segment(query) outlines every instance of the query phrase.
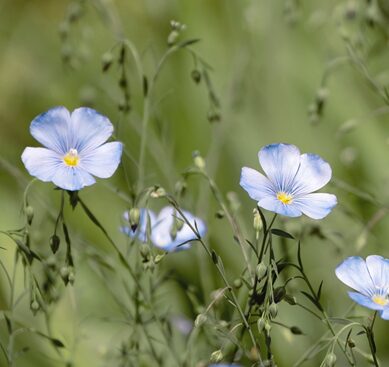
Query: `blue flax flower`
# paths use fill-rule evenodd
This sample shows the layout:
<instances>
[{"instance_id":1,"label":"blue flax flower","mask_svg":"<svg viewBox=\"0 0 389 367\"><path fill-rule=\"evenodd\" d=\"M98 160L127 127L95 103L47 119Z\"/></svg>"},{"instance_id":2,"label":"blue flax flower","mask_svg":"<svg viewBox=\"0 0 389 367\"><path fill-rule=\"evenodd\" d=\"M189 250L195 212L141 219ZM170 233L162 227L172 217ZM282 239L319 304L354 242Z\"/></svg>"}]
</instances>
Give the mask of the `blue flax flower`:
<instances>
[{"instance_id":1,"label":"blue flax flower","mask_svg":"<svg viewBox=\"0 0 389 367\"><path fill-rule=\"evenodd\" d=\"M366 258L366 261L360 257L350 257L343 261L335 270L336 276L345 284L358 292L348 292L350 298L362 306L378 311L383 319L389 320L389 260L377 255L371 255Z\"/></svg>"},{"instance_id":2,"label":"blue flax flower","mask_svg":"<svg viewBox=\"0 0 389 367\"><path fill-rule=\"evenodd\" d=\"M105 143L113 132L113 127L108 118L89 108L78 108L71 113L64 107L55 107L35 118L30 125L30 131L32 136L46 148L26 147L22 155L22 161L30 174L45 182L52 182L60 188L71 191L76 191L95 183L95 176L101 178L107 178L113 175L120 162L123 145L119 142L113 142Z\"/></svg>"},{"instance_id":3,"label":"blue flax flower","mask_svg":"<svg viewBox=\"0 0 389 367\"><path fill-rule=\"evenodd\" d=\"M184 220L180 214L172 206L167 206L162 209L158 215L147 209L141 209L140 214L140 218L138 226L134 233L130 227L121 227L121 231L131 237L136 237L142 242L147 242L147 228L150 227L151 231L150 240L153 245L165 251L170 252L187 249L190 248L190 241L196 239L196 237L189 225ZM206 228L205 224L201 219L194 216L189 212L182 210L183 214L193 227L198 229L200 235L203 236L206 232ZM126 212L123 217L128 221L128 213Z\"/></svg>"},{"instance_id":4,"label":"blue flax flower","mask_svg":"<svg viewBox=\"0 0 389 367\"><path fill-rule=\"evenodd\" d=\"M313 219L321 219L329 214L333 207L338 203L335 195L324 193L312 193L328 183L332 174L330 165L317 155L308 153L301 155L299 150L296 146L287 144L270 144L261 149L258 154L260 164L267 177L252 168L243 167L241 173L240 184L248 193L250 197L258 202L258 206L273 212L290 217L297 217L304 214Z\"/></svg>"}]
</instances>

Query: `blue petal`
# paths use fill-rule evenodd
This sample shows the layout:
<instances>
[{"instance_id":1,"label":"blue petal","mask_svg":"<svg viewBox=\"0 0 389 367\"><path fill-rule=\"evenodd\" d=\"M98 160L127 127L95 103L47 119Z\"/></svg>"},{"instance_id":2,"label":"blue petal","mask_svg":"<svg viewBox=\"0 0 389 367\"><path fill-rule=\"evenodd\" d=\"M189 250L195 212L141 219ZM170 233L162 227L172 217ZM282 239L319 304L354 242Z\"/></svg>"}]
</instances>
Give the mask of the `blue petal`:
<instances>
[{"instance_id":1,"label":"blue petal","mask_svg":"<svg viewBox=\"0 0 389 367\"><path fill-rule=\"evenodd\" d=\"M159 214L155 225L152 230L152 241L154 245L166 251L172 251L188 249L190 245L189 241L197 239L191 228L185 223L184 223L182 227L177 233L176 237L173 239L171 235L171 230L174 223L175 217L180 218L180 214L172 207L169 206L162 209ZM202 220L194 216L190 213L186 211L182 212L194 228L196 224L201 237L206 233L206 226ZM184 242L188 242L183 245Z\"/></svg>"},{"instance_id":2,"label":"blue petal","mask_svg":"<svg viewBox=\"0 0 389 367\"><path fill-rule=\"evenodd\" d=\"M302 195L310 193L315 191L321 188L328 183L332 175L332 171L330 165L319 156L314 154L303 154L300 158L300 166L298 171L294 179L293 190L294 195Z\"/></svg>"},{"instance_id":3,"label":"blue petal","mask_svg":"<svg viewBox=\"0 0 389 367\"><path fill-rule=\"evenodd\" d=\"M321 219L328 215L331 211L337 204L337 199L335 195L324 193L315 193L311 194L307 194L303 196L295 198L293 202L304 214L313 219Z\"/></svg>"},{"instance_id":4,"label":"blue petal","mask_svg":"<svg viewBox=\"0 0 389 367\"><path fill-rule=\"evenodd\" d=\"M389 320L389 307L387 307L389 306L385 307L385 309L381 311L380 315L382 319Z\"/></svg>"},{"instance_id":5,"label":"blue petal","mask_svg":"<svg viewBox=\"0 0 389 367\"><path fill-rule=\"evenodd\" d=\"M95 179L89 173L82 169L78 167L70 167L63 164L57 168L56 172L52 178L52 182L57 186L63 189L71 191L77 191L83 188L83 187L91 185L95 183Z\"/></svg>"},{"instance_id":6,"label":"blue petal","mask_svg":"<svg viewBox=\"0 0 389 367\"><path fill-rule=\"evenodd\" d=\"M255 200L258 201L264 198L275 193L275 190L270 180L256 170L247 167L243 167L241 173L240 182L240 186L245 190L246 190L250 197Z\"/></svg>"},{"instance_id":7,"label":"blue petal","mask_svg":"<svg viewBox=\"0 0 389 367\"><path fill-rule=\"evenodd\" d=\"M27 147L22 154L21 158L29 174L37 178L42 181L47 182L51 181L53 177L56 173L59 167L63 165L62 159L59 154L51 150L44 148L37 148Z\"/></svg>"},{"instance_id":8,"label":"blue petal","mask_svg":"<svg viewBox=\"0 0 389 367\"><path fill-rule=\"evenodd\" d=\"M291 192L292 188L293 180L299 167L300 161L300 151L296 146L287 144L272 144L266 146L259 151L259 161L264 171L270 180L276 187L276 191Z\"/></svg>"},{"instance_id":9,"label":"blue petal","mask_svg":"<svg viewBox=\"0 0 389 367\"><path fill-rule=\"evenodd\" d=\"M293 204L284 204L279 200L277 199L275 195L273 196L269 196L264 198L258 202L258 206L275 213L290 217L297 217L302 215L301 211L297 206L292 203Z\"/></svg>"},{"instance_id":10,"label":"blue petal","mask_svg":"<svg viewBox=\"0 0 389 367\"><path fill-rule=\"evenodd\" d=\"M352 300L361 305L370 309L381 311L379 310L383 310L384 306L380 305L379 305L371 300L371 298L367 297L366 296L359 293L353 292L348 292L349 295Z\"/></svg>"},{"instance_id":11,"label":"blue petal","mask_svg":"<svg viewBox=\"0 0 389 367\"><path fill-rule=\"evenodd\" d=\"M369 273L376 288L378 293L385 296L389 293L389 260L377 255L371 255L366 258L366 262Z\"/></svg>"},{"instance_id":12,"label":"blue petal","mask_svg":"<svg viewBox=\"0 0 389 367\"><path fill-rule=\"evenodd\" d=\"M44 146L60 154L65 154L71 147L69 146L70 140L69 130L70 120L70 115L68 110L64 107L55 107L46 112L39 115L33 120L30 126L30 132L32 136Z\"/></svg>"},{"instance_id":13,"label":"blue petal","mask_svg":"<svg viewBox=\"0 0 389 367\"><path fill-rule=\"evenodd\" d=\"M102 145L94 149L89 149L86 154L85 151L80 154L80 166L84 169L91 174L100 178L107 178L112 176L116 170L120 162L123 148L123 144L119 142L111 142Z\"/></svg>"},{"instance_id":14,"label":"blue petal","mask_svg":"<svg viewBox=\"0 0 389 367\"><path fill-rule=\"evenodd\" d=\"M340 280L348 286L368 297L371 297L375 292L375 288L365 262L362 258L357 256L353 256L346 259L336 268L335 273L339 280Z\"/></svg>"},{"instance_id":15,"label":"blue petal","mask_svg":"<svg viewBox=\"0 0 389 367\"><path fill-rule=\"evenodd\" d=\"M93 109L84 107L82 107L73 111L71 115L71 120L72 148L77 150L80 154L82 153L87 154L90 149L94 149L106 142L113 132L113 126L107 117L103 116Z\"/></svg>"}]
</instances>

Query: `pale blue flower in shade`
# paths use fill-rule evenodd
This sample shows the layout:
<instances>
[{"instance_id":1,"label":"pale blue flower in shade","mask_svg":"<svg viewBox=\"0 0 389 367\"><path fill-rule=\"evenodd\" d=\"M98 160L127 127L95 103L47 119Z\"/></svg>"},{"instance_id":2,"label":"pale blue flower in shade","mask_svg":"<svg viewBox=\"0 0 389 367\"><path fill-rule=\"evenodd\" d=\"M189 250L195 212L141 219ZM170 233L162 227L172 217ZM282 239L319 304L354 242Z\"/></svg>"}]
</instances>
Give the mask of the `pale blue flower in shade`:
<instances>
[{"instance_id":1,"label":"pale blue flower in shade","mask_svg":"<svg viewBox=\"0 0 389 367\"><path fill-rule=\"evenodd\" d=\"M153 245L167 252L172 252L190 248L191 244L190 242L196 240L196 236L177 210L170 206L166 206L161 210L157 216L151 210L141 209L139 224L135 233L128 227L121 227L121 231L131 237L136 237L142 242L147 242L147 229L149 223L151 231L150 241ZM207 229L204 221L187 211L182 210L185 217L193 227L198 230L200 236L204 236ZM128 214L125 213L125 219L128 219Z\"/></svg>"},{"instance_id":2,"label":"pale blue flower in shade","mask_svg":"<svg viewBox=\"0 0 389 367\"><path fill-rule=\"evenodd\" d=\"M35 118L30 125L30 134L45 147L26 147L21 158L28 172L33 176L44 182L53 182L57 187L71 191L77 191L96 182L94 177L107 178L112 176L120 163L123 146L121 142L106 142L113 133L113 126L107 117L90 108L82 107L75 110L71 113L64 107L55 107Z\"/></svg>"},{"instance_id":3,"label":"pale blue flower in shade","mask_svg":"<svg viewBox=\"0 0 389 367\"><path fill-rule=\"evenodd\" d=\"M313 193L328 183L332 175L332 171L329 164L317 155L309 153L301 155L299 149L293 145L280 143L268 145L261 149L258 154L260 165L267 176L251 168L243 167L241 172L240 183L241 187L246 190L250 197L258 202L258 206L281 215L292 217L297 217L304 214L313 219L321 219L328 215L337 203L336 196L328 193Z\"/></svg>"},{"instance_id":4,"label":"pale blue flower in shade","mask_svg":"<svg viewBox=\"0 0 389 367\"><path fill-rule=\"evenodd\" d=\"M366 261L360 257L350 257L343 261L335 270L336 276L345 284L357 292L348 292L351 299L363 306L378 311L383 319L389 320L389 260L377 255L371 255L366 258Z\"/></svg>"}]
</instances>

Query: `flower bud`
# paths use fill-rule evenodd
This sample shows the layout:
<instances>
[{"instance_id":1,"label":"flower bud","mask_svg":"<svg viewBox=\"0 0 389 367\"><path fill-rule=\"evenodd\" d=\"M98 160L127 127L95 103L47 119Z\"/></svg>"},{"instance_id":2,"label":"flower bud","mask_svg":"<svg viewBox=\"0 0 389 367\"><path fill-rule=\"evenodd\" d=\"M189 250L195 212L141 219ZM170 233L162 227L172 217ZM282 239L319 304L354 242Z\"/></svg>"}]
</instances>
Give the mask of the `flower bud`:
<instances>
[{"instance_id":1,"label":"flower bud","mask_svg":"<svg viewBox=\"0 0 389 367\"><path fill-rule=\"evenodd\" d=\"M267 320L265 323L265 327L264 327L267 333L268 334L271 330L272 326L271 325Z\"/></svg>"},{"instance_id":2,"label":"flower bud","mask_svg":"<svg viewBox=\"0 0 389 367\"><path fill-rule=\"evenodd\" d=\"M179 32L176 30L172 30L174 31L171 31L168 37L167 42L168 46L171 46L175 44L179 36Z\"/></svg>"},{"instance_id":3,"label":"flower bud","mask_svg":"<svg viewBox=\"0 0 389 367\"><path fill-rule=\"evenodd\" d=\"M195 69L191 72L192 81L193 80L197 85L201 80L201 74L199 70Z\"/></svg>"},{"instance_id":4,"label":"flower bud","mask_svg":"<svg viewBox=\"0 0 389 367\"><path fill-rule=\"evenodd\" d=\"M141 243L140 250L141 256L145 259L147 259L149 255L150 251L149 245L144 243L142 245Z\"/></svg>"},{"instance_id":5,"label":"flower bud","mask_svg":"<svg viewBox=\"0 0 389 367\"><path fill-rule=\"evenodd\" d=\"M223 354L221 350L220 349L215 351L211 354L210 361L212 362L216 362L216 363L221 361L223 358Z\"/></svg>"},{"instance_id":6,"label":"flower bud","mask_svg":"<svg viewBox=\"0 0 389 367\"><path fill-rule=\"evenodd\" d=\"M196 151L192 153L193 161L194 164L198 169L203 170L205 167L205 162L203 158L198 151Z\"/></svg>"},{"instance_id":7,"label":"flower bud","mask_svg":"<svg viewBox=\"0 0 389 367\"><path fill-rule=\"evenodd\" d=\"M54 234L50 239L50 247L53 253L55 254L57 251L59 247L60 243L60 238L56 235Z\"/></svg>"},{"instance_id":8,"label":"flower bud","mask_svg":"<svg viewBox=\"0 0 389 367\"><path fill-rule=\"evenodd\" d=\"M335 354L331 352L332 353L327 354L324 361L324 366L329 367L334 367L337 359Z\"/></svg>"},{"instance_id":9,"label":"flower bud","mask_svg":"<svg viewBox=\"0 0 389 367\"><path fill-rule=\"evenodd\" d=\"M253 211L253 226L254 230L258 233L262 230L263 226L262 220L260 214L259 215L259 210L256 208L254 208Z\"/></svg>"},{"instance_id":10,"label":"flower bud","mask_svg":"<svg viewBox=\"0 0 389 367\"><path fill-rule=\"evenodd\" d=\"M257 326L259 333L262 333L265 327L266 322L263 318L259 318L257 321Z\"/></svg>"},{"instance_id":11,"label":"flower bud","mask_svg":"<svg viewBox=\"0 0 389 367\"><path fill-rule=\"evenodd\" d=\"M289 294L286 294L283 299L289 304L291 305L295 305L297 304L297 300L296 297L288 295Z\"/></svg>"},{"instance_id":12,"label":"flower bud","mask_svg":"<svg viewBox=\"0 0 389 367\"><path fill-rule=\"evenodd\" d=\"M107 52L105 53L104 53L101 60L102 66L102 71L104 72L108 71L112 64L114 59L112 53L108 52Z\"/></svg>"},{"instance_id":13,"label":"flower bud","mask_svg":"<svg viewBox=\"0 0 389 367\"><path fill-rule=\"evenodd\" d=\"M152 192L150 193L150 197L153 198L160 198L166 196L166 191L161 187L156 186Z\"/></svg>"},{"instance_id":14,"label":"flower bud","mask_svg":"<svg viewBox=\"0 0 389 367\"><path fill-rule=\"evenodd\" d=\"M269 307L269 311L272 318L275 318L277 316L278 312L278 308L276 304L277 303L272 303Z\"/></svg>"},{"instance_id":15,"label":"flower bud","mask_svg":"<svg viewBox=\"0 0 389 367\"><path fill-rule=\"evenodd\" d=\"M165 254L159 254L155 256L154 259L154 263L156 264L160 263L165 256Z\"/></svg>"},{"instance_id":16,"label":"flower bud","mask_svg":"<svg viewBox=\"0 0 389 367\"><path fill-rule=\"evenodd\" d=\"M71 285L73 285L75 281L75 275L73 271L70 271L69 275L68 276L68 280Z\"/></svg>"},{"instance_id":17,"label":"flower bud","mask_svg":"<svg viewBox=\"0 0 389 367\"><path fill-rule=\"evenodd\" d=\"M258 278L258 279L262 279L266 274L267 270L267 266L262 262L258 264L256 268L256 274Z\"/></svg>"},{"instance_id":18,"label":"flower bud","mask_svg":"<svg viewBox=\"0 0 389 367\"><path fill-rule=\"evenodd\" d=\"M242 280L239 278L238 278L234 280L233 283L233 287L237 289L239 289L242 285Z\"/></svg>"},{"instance_id":19,"label":"flower bud","mask_svg":"<svg viewBox=\"0 0 389 367\"><path fill-rule=\"evenodd\" d=\"M32 206L27 206L25 209L25 213L27 220L28 224L31 225L34 215L34 210Z\"/></svg>"},{"instance_id":20,"label":"flower bud","mask_svg":"<svg viewBox=\"0 0 389 367\"><path fill-rule=\"evenodd\" d=\"M33 300L32 302L31 300L30 307L30 308L34 314L38 311L40 307L39 303L35 300Z\"/></svg>"},{"instance_id":21,"label":"flower bud","mask_svg":"<svg viewBox=\"0 0 389 367\"><path fill-rule=\"evenodd\" d=\"M196 318L194 323L195 327L199 327L204 324L207 320L207 316L205 314L201 313L196 317Z\"/></svg>"},{"instance_id":22,"label":"flower bud","mask_svg":"<svg viewBox=\"0 0 389 367\"><path fill-rule=\"evenodd\" d=\"M274 301L275 303L279 303L282 299L283 300L286 295L286 290L284 286L280 286L280 287L275 288L273 292Z\"/></svg>"},{"instance_id":23,"label":"flower bud","mask_svg":"<svg viewBox=\"0 0 389 367\"><path fill-rule=\"evenodd\" d=\"M135 232L138 226L140 218L140 210L137 208L131 208L129 212L129 220L130 226L132 231Z\"/></svg>"}]
</instances>

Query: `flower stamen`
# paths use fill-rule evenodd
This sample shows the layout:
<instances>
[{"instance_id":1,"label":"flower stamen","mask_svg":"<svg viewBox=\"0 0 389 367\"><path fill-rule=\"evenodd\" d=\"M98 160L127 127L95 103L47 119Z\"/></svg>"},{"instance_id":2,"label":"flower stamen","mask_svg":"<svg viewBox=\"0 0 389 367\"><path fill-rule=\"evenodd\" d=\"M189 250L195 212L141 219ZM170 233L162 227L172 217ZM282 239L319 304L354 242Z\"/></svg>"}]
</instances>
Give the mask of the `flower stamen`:
<instances>
[{"instance_id":1,"label":"flower stamen","mask_svg":"<svg viewBox=\"0 0 389 367\"><path fill-rule=\"evenodd\" d=\"M68 153L63 157L63 161L64 161L66 165L73 167L78 165L80 158L79 160L78 151L75 149L70 149Z\"/></svg>"},{"instance_id":2,"label":"flower stamen","mask_svg":"<svg viewBox=\"0 0 389 367\"><path fill-rule=\"evenodd\" d=\"M291 204L293 200L293 196L284 192L278 192L277 195L277 199L283 203L284 204Z\"/></svg>"},{"instance_id":3,"label":"flower stamen","mask_svg":"<svg viewBox=\"0 0 389 367\"><path fill-rule=\"evenodd\" d=\"M378 295L376 295L372 297L372 301L377 304L381 306L386 306L389 302L388 298Z\"/></svg>"}]
</instances>

